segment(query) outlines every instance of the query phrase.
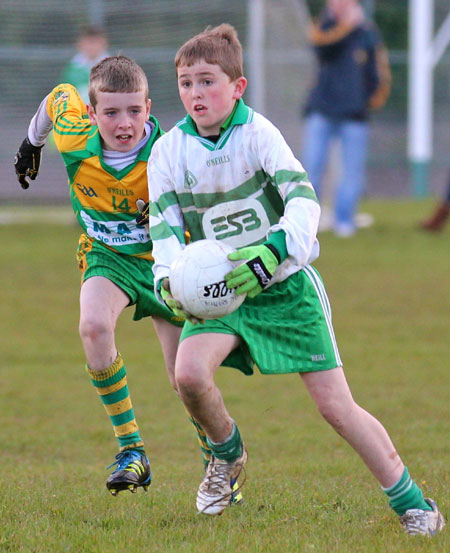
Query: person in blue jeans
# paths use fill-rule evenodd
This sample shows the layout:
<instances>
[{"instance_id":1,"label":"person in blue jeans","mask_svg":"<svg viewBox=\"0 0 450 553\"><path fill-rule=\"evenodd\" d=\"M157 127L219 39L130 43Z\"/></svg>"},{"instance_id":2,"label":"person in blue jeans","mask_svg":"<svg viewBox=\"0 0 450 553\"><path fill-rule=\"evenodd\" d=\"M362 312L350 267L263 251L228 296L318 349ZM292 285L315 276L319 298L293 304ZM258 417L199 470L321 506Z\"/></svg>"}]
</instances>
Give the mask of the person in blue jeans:
<instances>
[{"instance_id":1,"label":"person in blue jeans","mask_svg":"<svg viewBox=\"0 0 450 553\"><path fill-rule=\"evenodd\" d=\"M370 110L382 108L390 92L390 74L387 51L374 24L365 18L363 10L358 0L328 0L325 9L309 30L309 38L318 58L318 74L315 85L310 93L305 106L304 147L302 158L304 166L315 189L317 196L321 199L323 178L332 141L339 140L341 147L341 175L335 189L333 227L336 235L344 237L353 235L356 229L355 214L364 191L369 138L368 114Z\"/></svg>"}]
</instances>

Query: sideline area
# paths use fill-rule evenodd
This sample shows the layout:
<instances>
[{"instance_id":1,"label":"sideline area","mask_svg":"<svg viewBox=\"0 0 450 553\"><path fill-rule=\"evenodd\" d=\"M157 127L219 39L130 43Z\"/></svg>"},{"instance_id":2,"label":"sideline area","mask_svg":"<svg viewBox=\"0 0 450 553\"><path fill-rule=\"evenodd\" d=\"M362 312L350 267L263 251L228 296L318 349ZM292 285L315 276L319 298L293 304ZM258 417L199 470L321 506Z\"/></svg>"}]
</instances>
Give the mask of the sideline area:
<instances>
[{"instance_id":1,"label":"sideline area","mask_svg":"<svg viewBox=\"0 0 450 553\"><path fill-rule=\"evenodd\" d=\"M0 225L10 225L35 223L56 224L68 224L66 225L78 224L72 209L70 206L43 206L39 205L29 206L10 205L0 207Z\"/></svg>"}]
</instances>

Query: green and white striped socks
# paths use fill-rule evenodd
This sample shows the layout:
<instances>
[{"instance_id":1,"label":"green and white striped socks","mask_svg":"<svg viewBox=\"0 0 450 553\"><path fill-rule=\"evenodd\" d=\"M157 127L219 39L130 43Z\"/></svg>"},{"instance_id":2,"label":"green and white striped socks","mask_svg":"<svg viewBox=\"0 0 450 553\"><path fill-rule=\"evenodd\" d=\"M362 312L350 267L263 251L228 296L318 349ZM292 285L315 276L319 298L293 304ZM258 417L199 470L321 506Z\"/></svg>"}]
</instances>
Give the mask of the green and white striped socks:
<instances>
[{"instance_id":1,"label":"green and white striped socks","mask_svg":"<svg viewBox=\"0 0 450 553\"><path fill-rule=\"evenodd\" d=\"M381 489L385 492L389 499L389 503L393 510L400 516L404 515L407 510L412 509L432 510L431 506L424 499L423 493L413 480L409 474L407 467L405 467L403 474L399 481L391 487Z\"/></svg>"},{"instance_id":2,"label":"green and white striped socks","mask_svg":"<svg viewBox=\"0 0 450 553\"><path fill-rule=\"evenodd\" d=\"M228 462L233 462L241 456L243 452L243 443L238 429L235 423L233 421L233 427L231 433L223 442L218 443L212 442L207 436L207 443L210 448L213 455Z\"/></svg>"}]
</instances>

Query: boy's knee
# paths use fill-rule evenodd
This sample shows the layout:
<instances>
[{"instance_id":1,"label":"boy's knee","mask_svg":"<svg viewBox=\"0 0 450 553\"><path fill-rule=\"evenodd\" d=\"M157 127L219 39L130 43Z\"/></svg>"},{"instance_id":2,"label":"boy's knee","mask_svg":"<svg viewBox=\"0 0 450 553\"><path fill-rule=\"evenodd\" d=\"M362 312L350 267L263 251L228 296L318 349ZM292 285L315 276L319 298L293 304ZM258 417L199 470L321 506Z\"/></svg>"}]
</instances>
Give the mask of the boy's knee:
<instances>
[{"instance_id":1,"label":"boy's knee","mask_svg":"<svg viewBox=\"0 0 450 553\"><path fill-rule=\"evenodd\" d=\"M324 398L317 403L318 410L321 415L340 435L345 429L354 407L354 403L336 398Z\"/></svg>"},{"instance_id":2,"label":"boy's knee","mask_svg":"<svg viewBox=\"0 0 450 553\"><path fill-rule=\"evenodd\" d=\"M113 330L109 324L105 321L95 317L88 317L80 319L79 330L80 336L83 341L88 340L94 342L100 338L113 332Z\"/></svg>"},{"instance_id":3,"label":"boy's knee","mask_svg":"<svg viewBox=\"0 0 450 553\"><path fill-rule=\"evenodd\" d=\"M192 397L201 393L203 389L207 384L205 376L205 372L201 369L201 367L194 363L184 363L176 367L175 374L175 387L179 394L184 397L190 396Z\"/></svg>"}]
</instances>

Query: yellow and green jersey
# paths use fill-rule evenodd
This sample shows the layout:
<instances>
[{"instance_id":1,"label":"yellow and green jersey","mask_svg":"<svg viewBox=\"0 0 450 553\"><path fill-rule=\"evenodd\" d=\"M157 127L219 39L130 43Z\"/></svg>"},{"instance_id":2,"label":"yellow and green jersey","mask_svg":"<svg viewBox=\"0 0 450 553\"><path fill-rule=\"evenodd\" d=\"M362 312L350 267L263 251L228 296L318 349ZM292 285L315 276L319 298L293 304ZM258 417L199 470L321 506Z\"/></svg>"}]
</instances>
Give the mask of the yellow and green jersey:
<instances>
[{"instance_id":1,"label":"yellow and green jersey","mask_svg":"<svg viewBox=\"0 0 450 553\"><path fill-rule=\"evenodd\" d=\"M120 171L104 163L101 140L97 126L93 126L90 122L85 104L75 88L69 84L62 84L55 87L46 99L46 111L53 124L53 128L55 143L62 156L67 171L72 205L76 216L85 233L113 250L123 254L152 259L151 252L152 247L149 235L145 228L136 224L135 219L137 215L136 200L141 198L148 202L147 163L153 144L162 134L159 122L150 115L151 134L134 161Z\"/></svg>"}]
</instances>

